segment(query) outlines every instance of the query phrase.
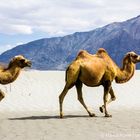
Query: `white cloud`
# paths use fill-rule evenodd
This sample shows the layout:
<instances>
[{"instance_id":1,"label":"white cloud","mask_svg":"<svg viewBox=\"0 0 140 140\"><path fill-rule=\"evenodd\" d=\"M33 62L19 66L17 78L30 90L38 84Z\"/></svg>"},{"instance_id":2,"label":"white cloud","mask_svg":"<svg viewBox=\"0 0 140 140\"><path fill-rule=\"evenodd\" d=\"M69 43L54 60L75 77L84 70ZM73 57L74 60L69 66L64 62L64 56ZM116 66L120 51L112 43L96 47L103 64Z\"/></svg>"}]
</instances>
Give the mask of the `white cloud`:
<instances>
[{"instance_id":1,"label":"white cloud","mask_svg":"<svg viewBox=\"0 0 140 140\"><path fill-rule=\"evenodd\" d=\"M12 44L8 44L2 45L0 47L0 54L1 54L6 51L11 49L16 46L24 44L21 42L19 42L15 44L10 45Z\"/></svg>"},{"instance_id":2,"label":"white cloud","mask_svg":"<svg viewBox=\"0 0 140 140\"><path fill-rule=\"evenodd\" d=\"M32 32L32 30L30 26L26 25L15 25L17 24L13 25L12 24L11 29L12 31L23 34L31 34Z\"/></svg>"},{"instance_id":3,"label":"white cloud","mask_svg":"<svg viewBox=\"0 0 140 140\"><path fill-rule=\"evenodd\" d=\"M0 31L1 33L5 33L10 35L11 33L11 35L18 34L32 34L32 28L30 26L26 25L18 24L20 25L14 24L1 24Z\"/></svg>"},{"instance_id":4,"label":"white cloud","mask_svg":"<svg viewBox=\"0 0 140 140\"><path fill-rule=\"evenodd\" d=\"M9 34L31 34L35 32L45 32L51 36L67 34L78 31L92 30L93 29L115 21L122 21L138 15L140 12L140 7L139 9L140 1L138 0L118 0L116 1L110 0L64 0L66 1L58 0L6 0L0 0L0 18L1 24L0 29L0 33Z\"/></svg>"},{"instance_id":5,"label":"white cloud","mask_svg":"<svg viewBox=\"0 0 140 140\"><path fill-rule=\"evenodd\" d=\"M0 46L0 54L14 47L13 45L8 44L6 45Z\"/></svg>"}]
</instances>

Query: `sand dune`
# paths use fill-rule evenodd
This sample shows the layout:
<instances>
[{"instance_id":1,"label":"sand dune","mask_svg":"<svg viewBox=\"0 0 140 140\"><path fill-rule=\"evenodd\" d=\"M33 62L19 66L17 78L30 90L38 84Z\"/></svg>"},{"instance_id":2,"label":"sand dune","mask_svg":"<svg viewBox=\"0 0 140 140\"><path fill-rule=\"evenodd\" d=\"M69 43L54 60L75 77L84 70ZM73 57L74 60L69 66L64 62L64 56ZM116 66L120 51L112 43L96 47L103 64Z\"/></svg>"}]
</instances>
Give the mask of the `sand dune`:
<instances>
[{"instance_id":1,"label":"sand dune","mask_svg":"<svg viewBox=\"0 0 140 140\"><path fill-rule=\"evenodd\" d=\"M88 117L87 113L78 101L75 88L72 88L68 93L65 99L64 103L64 107L65 119L59 119L59 110L58 97L61 92L63 88L65 83L64 79L65 73L57 71L22 71L21 75L18 78L15 82L10 85L2 86L1 84L0 88L6 93L6 97L0 103L0 140L9 140L13 139L20 140L26 139L27 140L36 140L69 139L81 140L90 139L121 139L140 139L140 122L139 118L140 114L140 96L139 92L140 88L140 71L136 71L135 75L128 83L124 84L117 84L113 83L113 87L117 97L116 101L111 103L108 108L110 113L114 116L111 118L103 118L104 115L99 112L98 108L104 102L102 101L103 95L103 90L102 86L94 88L84 86L83 91L84 98L86 103L89 108L97 114L97 118L92 118Z\"/></svg>"}]
</instances>

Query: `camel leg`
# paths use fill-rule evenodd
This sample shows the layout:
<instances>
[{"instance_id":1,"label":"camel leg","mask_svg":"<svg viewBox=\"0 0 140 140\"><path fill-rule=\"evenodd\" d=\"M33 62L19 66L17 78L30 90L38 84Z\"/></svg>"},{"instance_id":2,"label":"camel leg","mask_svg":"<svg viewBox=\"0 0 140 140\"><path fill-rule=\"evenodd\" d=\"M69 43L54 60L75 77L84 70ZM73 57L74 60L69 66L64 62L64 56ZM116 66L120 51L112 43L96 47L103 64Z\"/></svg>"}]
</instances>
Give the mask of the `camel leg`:
<instances>
[{"instance_id":1,"label":"camel leg","mask_svg":"<svg viewBox=\"0 0 140 140\"><path fill-rule=\"evenodd\" d=\"M0 90L0 102L5 96L4 92Z\"/></svg>"},{"instance_id":2,"label":"camel leg","mask_svg":"<svg viewBox=\"0 0 140 140\"><path fill-rule=\"evenodd\" d=\"M109 93L111 97L110 98L108 102L107 103L107 104L111 103L111 102L116 100L116 97L112 88L111 86Z\"/></svg>"},{"instance_id":3,"label":"camel leg","mask_svg":"<svg viewBox=\"0 0 140 140\"><path fill-rule=\"evenodd\" d=\"M85 103L84 102L82 94L82 82L81 81L77 81L76 86L78 98L79 102L81 103L88 113L90 117L94 117L95 115L95 114L90 112L87 107Z\"/></svg>"},{"instance_id":4,"label":"camel leg","mask_svg":"<svg viewBox=\"0 0 140 140\"><path fill-rule=\"evenodd\" d=\"M103 98L104 102L105 116L106 117L110 117L112 116L108 114L107 107L107 103L109 92L111 88L111 82L110 81L106 81L106 83L104 85L104 94Z\"/></svg>"},{"instance_id":5,"label":"camel leg","mask_svg":"<svg viewBox=\"0 0 140 140\"><path fill-rule=\"evenodd\" d=\"M67 85L68 84L66 84L62 92L59 97L59 101L60 109L60 118L63 118L63 102L64 98L67 93L69 89Z\"/></svg>"},{"instance_id":6,"label":"camel leg","mask_svg":"<svg viewBox=\"0 0 140 140\"><path fill-rule=\"evenodd\" d=\"M67 68L66 73L66 77L65 81L66 79L66 84L62 92L59 97L60 111L60 118L63 118L63 101L65 96L70 88L72 88L75 84L77 80L79 73L80 69L78 68L80 68L78 64L77 66L77 63L75 68L75 64L72 64Z\"/></svg>"},{"instance_id":7,"label":"camel leg","mask_svg":"<svg viewBox=\"0 0 140 140\"><path fill-rule=\"evenodd\" d=\"M106 105L107 103L107 105L113 101L117 100L116 99L116 97L112 88L111 86L109 93L111 97L107 102ZM102 113L103 113L105 108L104 109L104 105L103 105L99 108L101 112Z\"/></svg>"}]
</instances>

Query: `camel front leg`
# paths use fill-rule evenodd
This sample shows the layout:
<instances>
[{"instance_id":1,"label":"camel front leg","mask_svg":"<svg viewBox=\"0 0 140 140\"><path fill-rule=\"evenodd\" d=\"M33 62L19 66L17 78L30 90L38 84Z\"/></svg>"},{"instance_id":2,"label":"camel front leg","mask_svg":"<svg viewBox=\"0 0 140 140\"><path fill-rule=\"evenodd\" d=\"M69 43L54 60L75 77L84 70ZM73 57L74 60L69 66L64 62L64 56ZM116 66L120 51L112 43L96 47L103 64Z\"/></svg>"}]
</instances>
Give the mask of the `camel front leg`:
<instances>
[{"instance_id":1,"label":"camel front leg","mask_svg":"<svg viewBox=\"0 0 140 140\"><path fill-rule=\"evenodd\" d=\"M109 93L107 93L107 90L104 94L104 107L105 113L105 117L112 117L112 115L108 114L107 107L107 102Z\"/></svg>"},{"instance_id":2,"label":"camel front leg","mask_svg":"<svg viewBox=\"0 0 140 140\"><path fill-rule=\"evenodd\" d=\"M0 102L5 96L4 92L0 90Z\"/></svg>"},{"instance_id":3,"label":"camel front leg","mask_svg":"<svg viewBox=\"0 0 140 140\"><path fill-rule=\"evenodd\" d=\"M112 115L109 115L109 114L107 110L107 104L109 92L111 88L111 82L110 81L106 81L106 83L104 85L104 94L103 98L104 102L105 116L106 117L112 117Z\"/></svg>"},{"instance_id":4,"label":"camel front leg","mask_svg":"<svg viewBox=\"0 0 140 140\"><path fill-rule=\"evenodd\" d=\"M82 94L82 82L81 81L77 81L76 86L78 98L79 102L81 103L88 113L90 117L95 117L95 114L90 112L87 107L85 103L84 102Z\"/></svg>"},{"instance_id":5,"label":"camel front leg","mask_svg":"<svg viewBox=\"0 0 140 140\"><path fill-rule=\"evenodd\" d=\"M108 99L106 105L107 103L107 105L113 101L117 100L116 99L116 97L112 88L111 86L109 93L110 95L111 96L109 100ZM103 105L99 108L101 112L102 113L103 113L105 109L104 105Z\"/></svg>"}]
</instances>

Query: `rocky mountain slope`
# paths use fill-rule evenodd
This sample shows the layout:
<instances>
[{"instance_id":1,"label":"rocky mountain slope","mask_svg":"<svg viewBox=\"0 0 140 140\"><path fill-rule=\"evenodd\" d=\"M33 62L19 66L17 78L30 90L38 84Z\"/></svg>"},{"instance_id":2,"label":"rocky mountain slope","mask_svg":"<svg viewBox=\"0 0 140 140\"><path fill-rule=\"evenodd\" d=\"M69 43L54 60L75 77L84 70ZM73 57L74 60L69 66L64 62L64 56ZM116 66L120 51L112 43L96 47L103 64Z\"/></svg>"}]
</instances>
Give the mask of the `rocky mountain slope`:
<instances>
[{"instance_id":1,"label":"rocky mountain slope","mask_svg":"<svg viewBox=\"0 0 140 140\"><path fill-rule=\"evenodd\" d=\"M101 28L98 28L94 30L86 32L77 32L73 34L62 37L46 38L30 42L26 44L17 46L16 47L12 49L7 51L0 55L0 61L3 62L8 62L10 58L14 56L19 54L23 54L25 56L33 62L33 66L32 68L40 70L64 70L67 66L76 56L79 50L84 49L91 53L94 53L101 47L106 49L111 57L112 57L117 64L121 66L122 60L125 54L129 51L134 51L139 54L140 54L140 16L133 18L123 22L115 22L105 26ZM140 65L137 65L137 68L140 68Z\"/></svg>"}]
</instances>

